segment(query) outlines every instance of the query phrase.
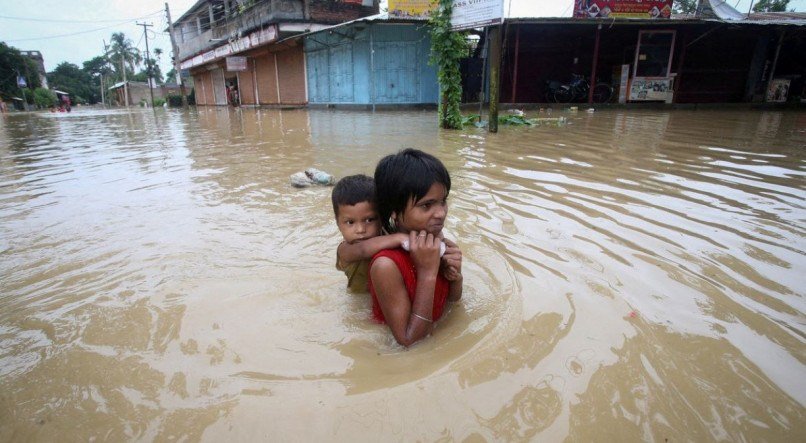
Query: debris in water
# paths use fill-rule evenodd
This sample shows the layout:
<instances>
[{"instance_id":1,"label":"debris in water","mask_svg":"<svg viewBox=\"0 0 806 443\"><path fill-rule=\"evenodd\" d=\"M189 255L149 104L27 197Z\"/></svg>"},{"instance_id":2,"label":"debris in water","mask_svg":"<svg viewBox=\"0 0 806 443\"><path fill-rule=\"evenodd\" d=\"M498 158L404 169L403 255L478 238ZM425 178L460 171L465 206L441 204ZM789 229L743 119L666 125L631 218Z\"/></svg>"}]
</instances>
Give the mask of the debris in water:
<instances>
[{"instance_id":1,"label":"debris in water","mask_svg":"<svg viewBox=\"0 0 806 443\"><path fill-rule=\"evenodd\" d=\"M332 175L315 168L309 168L304 171L294 173L290 177L291 184L295 187L302 188L317 184L326 186L334 184L335 180Z\"/></svg>"}]
</instances>

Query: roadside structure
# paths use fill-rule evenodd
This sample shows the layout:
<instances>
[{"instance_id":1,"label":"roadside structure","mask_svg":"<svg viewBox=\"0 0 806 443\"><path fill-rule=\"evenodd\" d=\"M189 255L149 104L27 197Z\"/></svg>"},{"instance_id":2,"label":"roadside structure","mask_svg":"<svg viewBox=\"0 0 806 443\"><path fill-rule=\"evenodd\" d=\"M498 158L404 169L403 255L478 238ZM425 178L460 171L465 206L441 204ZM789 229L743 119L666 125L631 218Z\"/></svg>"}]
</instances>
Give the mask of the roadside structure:
<instances>
[{"instance_id":1,"label":"roadside structure","mask_svg":"<svg viewBox=\"0 0 806 443\"><path fill-rule=\"evenodd\" d=\"M371 106L437 104L439 92L436 71L428 62L431 44L425 20L391 18L386 14L379 14L306 34L302 37L307 67L308 99L311 105L346 105Z\"/></svg>"},{"instance_id":2,"label":"roadside structure","mask_svg":"<svg viewBox=\"0 0 806 443\"><path fill-rule=\"evenodd\" d=\"M150 104L152 91L155 99L163 99L169 94L179 94L179 88L176 84L157 86L152 89L148 82L128 81L126 82L118 82L107 89L114 94L112 100L120 105L126 104L125 95L128 90L128 104L135 105L145 102ZM127 85L126 89L123 85Z\"/></svg>"},{"instance_id":3,"label":"roadside structure","mask_svg":"<svg viewBox=\"0 0 806 443\"><path fill-rule=\"evenodd\" d=\"M673 103L749 103L793 101L798 97L805 98L806 55L806 13L741 13L720 0L701 0L696 15L652 14L650 8L672 1L632 2L647 7L645 14L620 16L605 8L609 4L626 4L630 1L615 2L607 0L577 1L573 17L512 18L506 20L504 46L505 54L501 71L501 102L513 104L549 102L547 81L567 82L575 75L582 75L593 84L603 81L615 87L614 101L637 103L649 101Z\"/></svg>"},{"instance_id":4,"label":"roadside structure","mask_svg":"<svg viewBox=\"0 0 806 443\"><path fill-rule=\"evenodd\" d=\"M180 69L189 71L194 80L197 105L271 105L298 106L307 104L305 61L301 41L288 38L303 33L323 29L334 24L378 13L377 0L344 0L340 1L312 0L258 0L247 2L235 0L200 0L175 21L172 31L177 45Z\"/></svg>"}]
</instances>

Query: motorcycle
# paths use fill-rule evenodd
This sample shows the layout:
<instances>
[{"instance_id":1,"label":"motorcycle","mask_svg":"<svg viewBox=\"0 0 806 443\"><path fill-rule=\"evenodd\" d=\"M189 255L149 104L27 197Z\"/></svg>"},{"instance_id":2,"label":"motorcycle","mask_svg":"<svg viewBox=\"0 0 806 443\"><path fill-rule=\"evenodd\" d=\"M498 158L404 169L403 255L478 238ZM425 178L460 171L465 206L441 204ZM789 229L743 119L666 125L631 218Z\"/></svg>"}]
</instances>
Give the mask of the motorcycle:
<instances>
[{"instance_id":1,"label":"motorcycle","mask_svg":"<svg viewBox=\"0 0 806 443\"><path fill-rule=\"evenodd\" d=\"M584 76L576 74L572 74L572 80L568 83L564 83L554 80L547 81L545 95L547 101L552 101L558 103L583 102L587 101L589 96L590 86L588 81ZM597 82L593 91L593 103L605 103L609 102L613 94L613 89L609 84L602 82Z\"/></svg>"}]
</instances>

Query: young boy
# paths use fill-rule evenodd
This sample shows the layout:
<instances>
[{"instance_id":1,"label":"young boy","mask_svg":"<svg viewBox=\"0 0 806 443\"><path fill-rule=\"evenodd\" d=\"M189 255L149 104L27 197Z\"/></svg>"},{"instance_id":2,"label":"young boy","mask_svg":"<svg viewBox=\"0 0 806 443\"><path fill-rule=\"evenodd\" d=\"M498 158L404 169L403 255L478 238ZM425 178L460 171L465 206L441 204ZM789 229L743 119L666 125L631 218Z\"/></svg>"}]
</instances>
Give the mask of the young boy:
<instances>
[{"instance_id":1,"label":"young boy","mask_svg":"<svg viewBox=\"0 0 806 443\"><path fill-rule=\"evenodd\" d=\"M373 178L360 174L342 178L334 187L331 197L337 225L344 239L338 246L336 268L345 273L348 279L348 288L353 292L367 292L368 263L371 258L381 250L400 248L404 240L408 242L408 235L402 234L381 235L381 223L375 206L375 187Z\"/></svg>"}]
</instances>

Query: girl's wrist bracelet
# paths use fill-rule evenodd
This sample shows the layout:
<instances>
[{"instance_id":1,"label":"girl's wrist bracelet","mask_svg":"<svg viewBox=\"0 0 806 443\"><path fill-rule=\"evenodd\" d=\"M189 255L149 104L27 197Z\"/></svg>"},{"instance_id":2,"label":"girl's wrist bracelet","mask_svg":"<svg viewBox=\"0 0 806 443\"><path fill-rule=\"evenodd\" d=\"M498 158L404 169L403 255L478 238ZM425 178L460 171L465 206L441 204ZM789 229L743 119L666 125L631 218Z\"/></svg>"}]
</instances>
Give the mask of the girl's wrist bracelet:
<instances>
[{"instance_id":1,"label":"girl's wrist bracelet","mask_svg":"<svg viewBox=\"0 0 806 443\"><path fill-rule=\"evenodd\" d=\"M414 312L412 312L412 315L420 319L429 323L433 323L433 320L422 316Z\"/></svg>"}]
</instances>

